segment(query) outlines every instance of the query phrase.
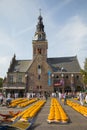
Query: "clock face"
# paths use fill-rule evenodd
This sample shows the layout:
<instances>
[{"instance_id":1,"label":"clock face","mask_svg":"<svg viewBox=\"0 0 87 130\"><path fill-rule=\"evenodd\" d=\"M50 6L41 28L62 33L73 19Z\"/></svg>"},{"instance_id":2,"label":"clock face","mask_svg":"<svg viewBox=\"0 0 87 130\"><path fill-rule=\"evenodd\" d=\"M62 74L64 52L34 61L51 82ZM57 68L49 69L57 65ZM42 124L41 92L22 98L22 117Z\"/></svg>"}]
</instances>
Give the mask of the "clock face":
<instances>
[{"instance_id":1,"label":"clock face","mask_svg":"<svg viewBox=\"0 0 87 130\"><path fill-rule=\"evenodd\" d=\"M34 40L38 40L38 35L35 35Z\"/></svg>"}]
</instances>

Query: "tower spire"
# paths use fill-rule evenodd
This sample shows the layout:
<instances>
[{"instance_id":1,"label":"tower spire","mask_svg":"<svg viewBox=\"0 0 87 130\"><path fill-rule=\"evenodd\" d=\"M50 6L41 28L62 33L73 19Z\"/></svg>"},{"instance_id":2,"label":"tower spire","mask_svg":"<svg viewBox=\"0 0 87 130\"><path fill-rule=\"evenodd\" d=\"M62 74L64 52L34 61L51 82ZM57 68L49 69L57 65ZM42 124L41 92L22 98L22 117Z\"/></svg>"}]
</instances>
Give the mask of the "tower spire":
<instances>
[{"instance_id":1,"label":"tower spire","mask_svg":"<svg viewBox=\"0 0 87 130\"><path fill-rule=\"evenodd\" d=\"M44 31L43 18L41 15L41 9L39 9L39 13L38 22L36 26L36 32L35 33L34 40L38 40L41 41L46 40L46 35Z\"/></svg>"},{"instance_id":2,"label":"tower spire","mask_svg":"<svg viewBox=\"0 0 87 130\"><path fill-rule=\"evenodd\" d=\"M45 60L46 61L47 60L47 56L48 42L47 43L46 35L44 29L43 18L41 13L41 9L39 9L39 14L38 21L36 27L36 31L32 42L33 46L33 60L37 55L37 59L40 61L39 59L41 59L41 61Z\"/></svg>"}]
</instances>

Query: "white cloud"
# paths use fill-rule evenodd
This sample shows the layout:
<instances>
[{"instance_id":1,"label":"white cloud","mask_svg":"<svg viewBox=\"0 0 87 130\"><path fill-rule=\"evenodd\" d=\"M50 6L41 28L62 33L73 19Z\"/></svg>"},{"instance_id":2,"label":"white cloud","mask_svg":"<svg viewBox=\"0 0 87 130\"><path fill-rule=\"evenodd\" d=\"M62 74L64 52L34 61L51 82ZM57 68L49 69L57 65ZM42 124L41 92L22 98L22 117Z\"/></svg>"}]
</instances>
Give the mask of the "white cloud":
<instances>
[{"instance_id":1,"label":"white cloud","mask_svg":"<svg viewBox=\"0 0 87 130\"><path fill-rule=\"evenodd\" d=\"M8 46L12 46L13 44L12 39L7 33L0 30L0 47L1 45Z\"/></svg>"},{"instance_id":2,"label":"white cloud","mask_svg":"<svg viewBox=\"0 0 87 130\"><path fill-rule=\"evenodd\" d=\"M65 40L65 37L68 41L69 39L69 43L71 40L71 43L73 39L75 43L77 43L81 42L81 41L87 34L87 27L81 20L78 16L76 16L72 18L68 21L69 22L65 24L61 29L58 34L60 38L61 35L61 39Z\"/></svg>"},{"instance_id":3,"label":"white cloud","mask_svg":"<svg viewBox=\"0 0 87 130\"><path fill-rule=\"evenodd\" d=\"M55 31L56 31L55 43L54 44L54 49L56 53L54 53L54 56L58 55L63 56L69 56L73 55L71 56L77 55L81 65L83 67L84 58L87 54L87 53L85 50L84 52L82 51L84 47L85 48L86 47L87 49L87 37L86 39L87 35L87 25L83 23L82 19L78 16L75 16L71 18L63 25L65 26L60 27L60 28L57 32L57 28Z\"/></svg>"},{"instance_id":4,"label":"white cloud","mask_svg":"<svg viewBox=\"0 0 87 130\"><path fill-rule=\"evenodd\" d=\"M31 33L34 27L36 20L35 22L35 17L37 17L38 7L39 6L38 1L34 1L30 0L29 1L25 0L4 0L2 1L0 0L0 57L1 55L0 62L0 76L4 76L6 74L8 67L9 61L8 59L12 60L11 59L14 53L16 53L17 56L21 58L23 56L24 58L26 54L26 57L29 57L31 50L29 52L29 50L31 47L28 46L32 45L32 41L29 42L29 39L32 39L33 36L30 35L33 33ZM25 54L24 47L26 51L26 53ZM37 9L37 12L36 11Z\"/></svg>"},{"instance_id":5,"label":"white cloud","mask_svg":"<svg viewBox=\"0 0 87 130\"><path fill-rule=\"evenodd\" d=\"M8 33L4 31L0 30L0 57L1 55L3 59L5 55L6 56L10 56L11 54L11 58L15 52L16 53L17 50L18 40L10 36L9 33Z\"/></svg>"},{"instance_id":6,"label":"white cloud","mask_svg":"<svg viewBox=\"0 0 87 130\"><path fill-rule=\"evenodd\" d=\"M2 56L4 57L0 57L0 77L2 77L2 78L6 76L7 68L9 67L10 63L10 61L11 57L9 56Z\"/></svg>"},{"instance_id":7,"label":"white cloud","mask_svg":"<svg viewBox=\"0 0 87 130\"><path fill-rule=\"evenodd\" d=\"M33 30L33 26L29 27L28 27L24 29L19 31L20 32L15 33L15 37L17 37L24 34L25 33L30 31Z\"/></svg>"}]
</instances>

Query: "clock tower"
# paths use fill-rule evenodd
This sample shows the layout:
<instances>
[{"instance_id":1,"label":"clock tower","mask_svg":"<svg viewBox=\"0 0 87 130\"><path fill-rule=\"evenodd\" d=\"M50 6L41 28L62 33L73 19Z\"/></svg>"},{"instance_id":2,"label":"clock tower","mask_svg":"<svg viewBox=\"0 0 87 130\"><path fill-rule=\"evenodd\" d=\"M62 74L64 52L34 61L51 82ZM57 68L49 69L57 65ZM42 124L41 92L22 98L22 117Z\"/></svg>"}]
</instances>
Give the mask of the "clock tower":
<instances>
[{"instance_id":1,"label":"clock tower","mask_svg":"<svg viewBox=\"0 0 87 130\"><path fill-rule=\"evenodd\" d=\"M40 13L40 16L38 18L38 22L36 26L36 30L33 41L32 40L33 50L33 60L37 55L40 60L41 57L41 59L46 61L47 59L47 55L48 43L46 39L46 35L44 31L43 19L41 15Z\"/></svg>"},{"instance_id":2,"label":"clock tower","mask_svg":"<svg viewBox=\"0 0 87 130\"><path fill-rule=\"evenodd\" d=\"M44 30L43 19L41 15L41 12L38 18L38 22L36 26L36 33L35 31L34 37L32 41L33 51L33 58L32 63L28 70L28 74L29 80L28 85L29 83L29 91L33 92L37 92L35 93L39 92L44 94L45 92L49 92L49 93L53 91L52 81L51 77L52 69L49 65L47 61L47 55L48 43L46 38L46 34Z\"/></svg>"}]
</instances>

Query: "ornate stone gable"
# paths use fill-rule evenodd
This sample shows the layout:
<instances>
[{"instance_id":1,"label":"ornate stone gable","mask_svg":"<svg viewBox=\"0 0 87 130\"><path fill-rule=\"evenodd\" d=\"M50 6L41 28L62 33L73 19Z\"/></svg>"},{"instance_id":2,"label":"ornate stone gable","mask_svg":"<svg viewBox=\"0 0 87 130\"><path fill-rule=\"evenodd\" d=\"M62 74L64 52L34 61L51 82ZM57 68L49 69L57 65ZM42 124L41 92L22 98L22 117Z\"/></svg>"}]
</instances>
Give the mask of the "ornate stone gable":
<instances>
[{"instance_id":1,"label":"ornate stone gable","mask_svg":"<svg viewBox=\"0 0 87 130\"><path fill-rule=\"evenodd\" d=\"M50 71L52 74L52 69L51 68L47 62L43 60L43 56L39 55L37 56L36 56L32 63L32 64L29 69L27 73L28 73L29 79L29 84L28 82L29 86L29 90L31 90L31 87L33 91L38 91L38 88L42 87L41 88L39 91L53 91L52 80L51 76L50 78L51 82L50 87L48 83L48 77L49 79L48 75L48 71Z\"/></svg>"}]
</instances>

